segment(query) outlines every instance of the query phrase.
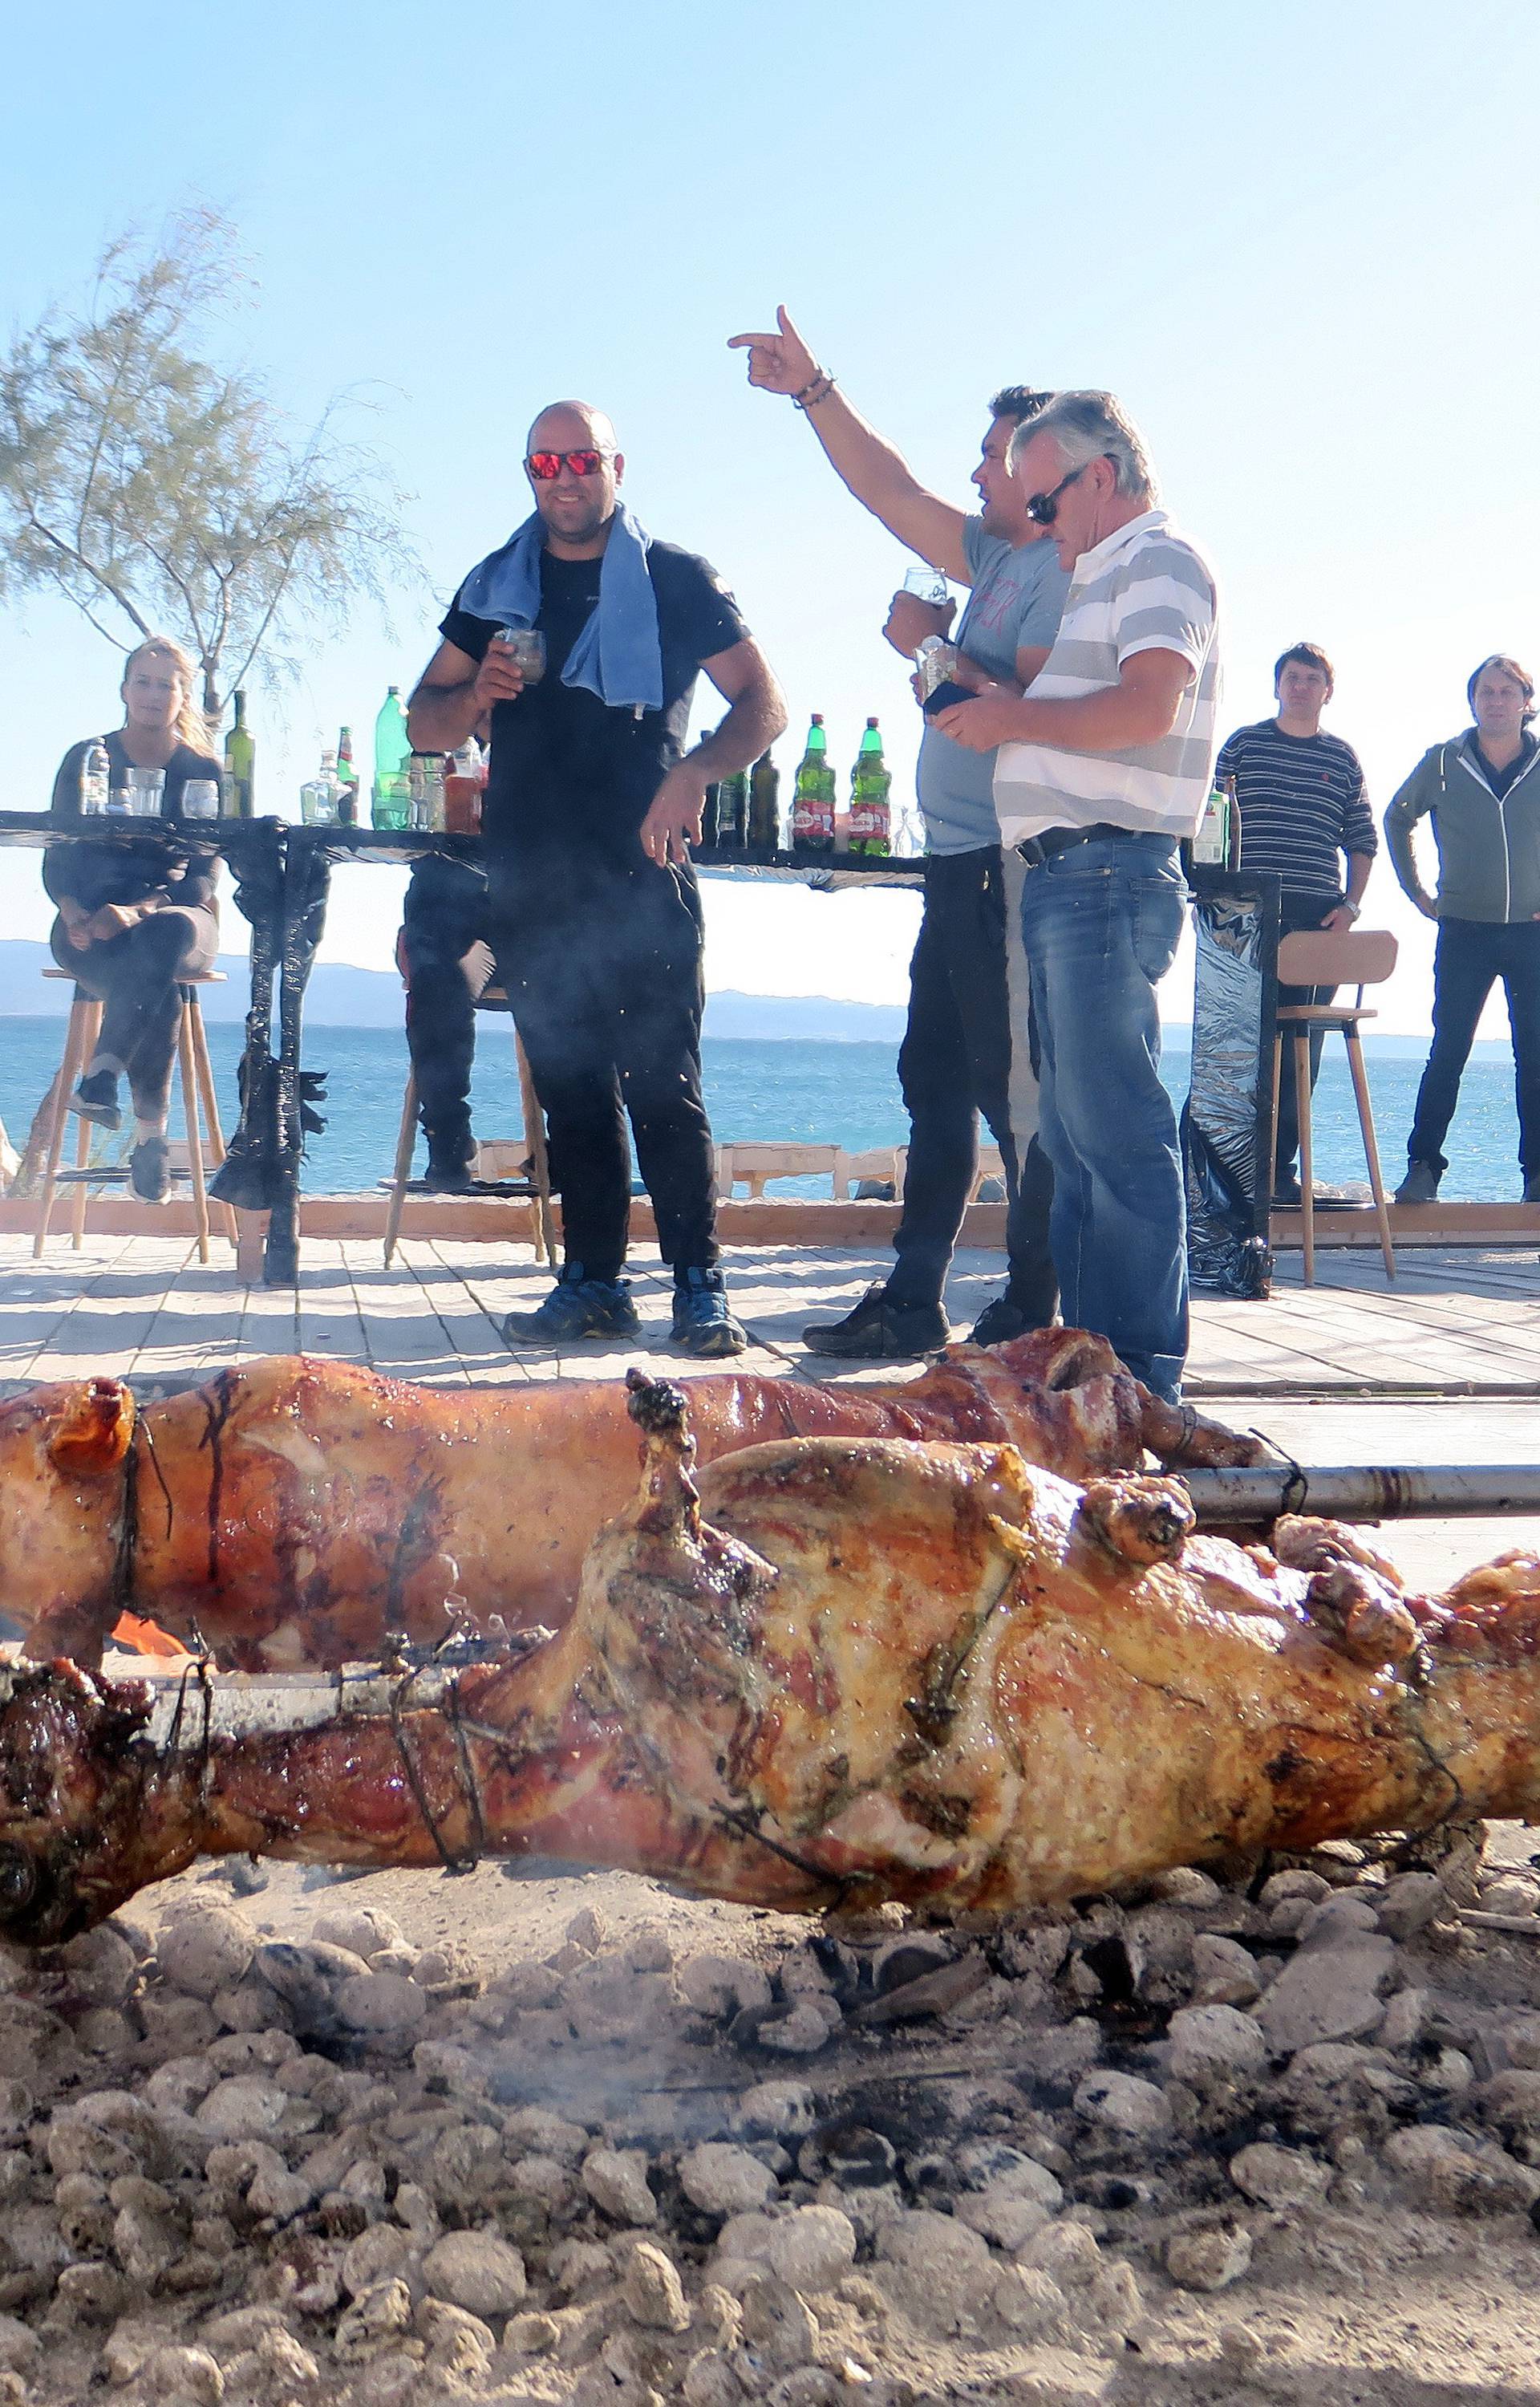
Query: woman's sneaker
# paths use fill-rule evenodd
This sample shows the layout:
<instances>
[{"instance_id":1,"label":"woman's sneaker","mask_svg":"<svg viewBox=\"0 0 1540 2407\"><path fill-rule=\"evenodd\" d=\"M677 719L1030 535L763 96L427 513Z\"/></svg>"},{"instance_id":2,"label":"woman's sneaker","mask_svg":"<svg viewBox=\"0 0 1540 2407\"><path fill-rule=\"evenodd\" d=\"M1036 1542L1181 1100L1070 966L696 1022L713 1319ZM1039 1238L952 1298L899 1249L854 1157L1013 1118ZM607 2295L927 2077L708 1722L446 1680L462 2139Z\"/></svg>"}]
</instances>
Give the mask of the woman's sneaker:
<instances>
[{"instance_id":1,"label":"woman's sneaker","mask_svg":"<svg viewBox=\"0 0 1540 2407\"><path fill-rule=\"evenodd\" d=\"M154 1204L165 1202L171 1190L170 1150L168 1141L162 1135L139 1141L133 1150L129 1163L130 1183L134 1193L140 1200Z\"/></svg>"},{"instance_id":2,"label":"woman's sneaker","mask_svg":"<svg viewBox=\"0 0 1540 2407\"><path fill-rule=\"evenodd\" d=\"M585 1339L609 1337L629 1338L639 1335L641 1325L630 1297L629 1281L588 1278L581 1263L565 1265L549 1295L534 1312L507 1314L501 1326L502 1338L510 1347L530 1345L563 1346Z\"/></svg>"},{"instance_id":3,"label":"woman's sneaker","mask_svg":"<svg viewBox=\"0 0 1540 2407\"><path fill-rule=\"evenodd\" d=\"M70 1101L70 1108L80 1117L111 1131L119 1129L122 1121L118 1100L119 1083L117 1074L103 1070L81 1078Z\"/></svg>"},{"instance_id":4,"label":"woman's sneaker","mask_svg":"<svg viewBox=\"0 0 1540 2407\"><path fill-rule=\"evenodd\" d=\"M700 1358L720 1358L742 1353L750 1343L747 1332L732 1315L728 1303L725 1279L719 1270L690 1267L676 1276L671 1338L672 1344L684 1351Z\"/></svg>"}]
</instances>

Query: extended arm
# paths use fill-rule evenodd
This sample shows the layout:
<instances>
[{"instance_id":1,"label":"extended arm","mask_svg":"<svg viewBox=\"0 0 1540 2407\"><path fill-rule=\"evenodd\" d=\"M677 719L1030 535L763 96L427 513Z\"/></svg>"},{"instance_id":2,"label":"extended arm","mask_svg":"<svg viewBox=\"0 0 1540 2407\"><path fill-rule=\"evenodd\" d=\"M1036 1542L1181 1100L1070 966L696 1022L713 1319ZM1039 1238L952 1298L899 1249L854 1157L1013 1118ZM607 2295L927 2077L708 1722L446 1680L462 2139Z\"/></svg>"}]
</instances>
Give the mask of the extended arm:
<instances>
[{"instance_id":1,"label":"extended arm","mask_svg":"<svg viewBox=\"0 0 1540 2407\"><path fill-rule=\"evenodd\" d=\"M1156 742L1172 731L1182 694L1194 675L1190 661L1177 653L1152 648L1134 654L1122 666L1118 682L1084 695L1053 700L1016 695L1007 686L995 686L973 701L954 705L939 715L935 723L947 734L971 750L989 751L1009 741L1038 742L1085 753L1113 753Z\"/></svg>"},{"instance_id":2,"label":"extended arm","mask_svg":"<svg viewBox=\"0 0 1540 2407\"><path fill-rule=\"evenodd\" d=\"M924 487L895 447L871 427L824 375L784 307L777 310L778 332L737 335L728 347L749 349L749 381L761 390L794 397L827 381L829 389L816 399L810 394L804 411L832 466L854 496L902 542L954 581L968 584L972 580L962 545L967 514Z\"/></svg>"},{"instance_id":3,"label":"extended arm","mask_svg":"<svg viewBox=\"0 0 1540 2407\"><path fill-rule=\"evenodd\" d=\"M708 677L730 705L724 719L664 776L640 832L643 845L650 858L660 864L687 860L685 838L699 841L701 810L708 783L751 766L784 729L788 719L783 693L757 644L746 637L700 663Z\"/></svg>"}]
</instances>

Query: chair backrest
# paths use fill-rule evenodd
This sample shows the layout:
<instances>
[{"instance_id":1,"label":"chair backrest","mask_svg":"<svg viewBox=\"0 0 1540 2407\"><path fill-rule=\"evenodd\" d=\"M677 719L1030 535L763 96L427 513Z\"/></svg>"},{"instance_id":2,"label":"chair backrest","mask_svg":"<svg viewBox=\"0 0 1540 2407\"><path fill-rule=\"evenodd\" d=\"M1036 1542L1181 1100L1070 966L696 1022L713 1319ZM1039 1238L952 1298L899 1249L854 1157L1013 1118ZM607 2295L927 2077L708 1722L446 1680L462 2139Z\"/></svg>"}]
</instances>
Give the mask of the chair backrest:
<instances>
[{"instance_id":1,"label":"chair backrest","mask_svg":"<svg viewBox=\"0 0 1540 2407\"><path fill-rule=\"evenodd\" d=\"M1354 929L1343 931L1306 930L1284 935L1279 944L1277 972L1279 982L1293 986L1365 986L1384 982L1392 975L1398 956L1398 941L1392 933Z\"/></svg>"}]
</instances>

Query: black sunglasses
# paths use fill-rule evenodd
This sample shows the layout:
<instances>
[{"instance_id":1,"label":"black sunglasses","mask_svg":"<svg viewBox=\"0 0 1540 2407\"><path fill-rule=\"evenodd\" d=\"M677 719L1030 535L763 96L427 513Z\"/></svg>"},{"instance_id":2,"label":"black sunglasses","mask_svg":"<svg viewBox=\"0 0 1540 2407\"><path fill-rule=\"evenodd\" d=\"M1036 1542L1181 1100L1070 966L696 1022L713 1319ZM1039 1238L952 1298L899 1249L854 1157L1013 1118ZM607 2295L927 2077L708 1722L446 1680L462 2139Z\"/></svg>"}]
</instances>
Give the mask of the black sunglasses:
<instances>
[{"instance_id":1,"label":"black sunglasses","mask_svg":"<svg viewBox=\"0 0 1540 2407\"><path fill-rule=\"evenodd\" d=\"M1035 523L1046 527L1052 525L1057 518L1059 496L1082 475L1085 467L1091 463L1087 462L1067 474L1052 491L1029 496L1024 505L1026 514Z\"/></svg>"}]
</instances>

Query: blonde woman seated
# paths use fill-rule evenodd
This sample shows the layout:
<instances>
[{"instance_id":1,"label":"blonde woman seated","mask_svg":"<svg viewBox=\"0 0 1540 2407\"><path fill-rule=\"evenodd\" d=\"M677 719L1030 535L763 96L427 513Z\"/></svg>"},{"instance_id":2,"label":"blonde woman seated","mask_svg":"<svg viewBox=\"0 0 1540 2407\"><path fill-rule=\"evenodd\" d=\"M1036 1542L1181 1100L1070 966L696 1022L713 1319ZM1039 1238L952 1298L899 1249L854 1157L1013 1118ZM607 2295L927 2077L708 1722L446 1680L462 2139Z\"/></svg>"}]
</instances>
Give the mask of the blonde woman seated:
<instances>
[{"instance_id":1,"label":"blonde woman seated","mask_svg":"<svg viewBox=\"0 0 1540 2407\"><path fill-rule=\"evenodd\" d=\"M168 832L181 823L182 790L190 780L219 778L205 722L192 699L194 670L185 651L166 637L153 637L128 654L121 688L124 724L105 735L114 789L126 785L130 767L164 771L162 831L140 840L92 841L88 835L49 846L44 859L44 886L60 911L50 939L55 961L105 1006L99 1044L70 1101L73 1111L110 1130L120 1127L120 1079L128 1077L136 1140L130 1160L130 1185L143 1201L163 1201L170 1188L167 1115L178 1016L177 983L210 971L218 949L217 862L195 855ZM80 816L80 768L92 737L70 748L56 776L52 808L59 819Z\"/></svg>"}]
</instances>

